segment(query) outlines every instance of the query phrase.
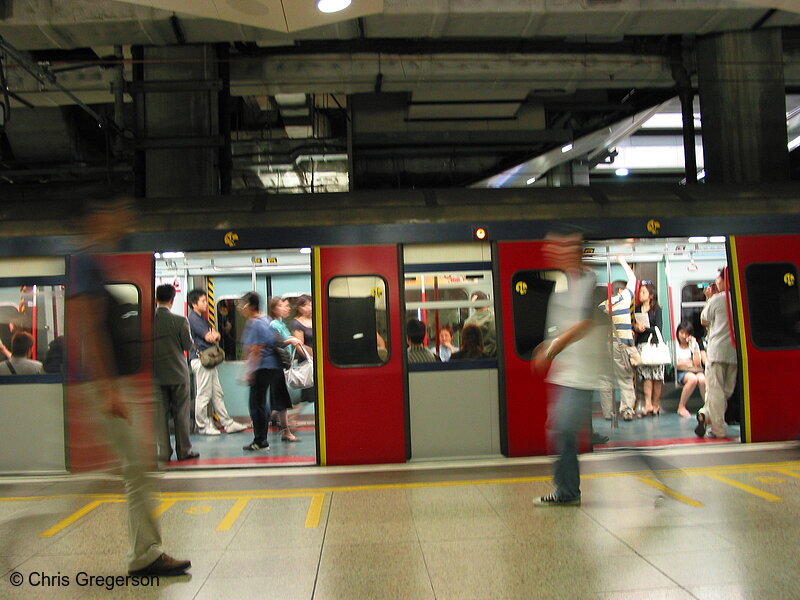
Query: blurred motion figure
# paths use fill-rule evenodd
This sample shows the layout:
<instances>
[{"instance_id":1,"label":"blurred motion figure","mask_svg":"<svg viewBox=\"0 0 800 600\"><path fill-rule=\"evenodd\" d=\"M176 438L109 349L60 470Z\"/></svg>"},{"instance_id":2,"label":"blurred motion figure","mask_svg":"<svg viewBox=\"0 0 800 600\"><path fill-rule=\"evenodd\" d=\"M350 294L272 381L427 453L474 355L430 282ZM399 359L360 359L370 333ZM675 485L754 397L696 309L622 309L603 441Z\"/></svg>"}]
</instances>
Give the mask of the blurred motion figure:
<instances>
[{"instance_id":1,"label":"blurred motion figure","mask_svg":"<svg viewBox=\"0 0 800 600\"><path fill-rule=\"evenodd\" d=\"M75 263L70 275L69 302L80 349L75 358L77 368L70 376L69 384L75 387L86 415L90 415L110 446L120 457L127 500L129 537L128 568L130 574L166 576L182 574L191 567L191 561L175 559L162 551L160 529L153 515L155 486L146 469L152 459L152 448L143 441L148 438L137 425L141 422L134 415L137 402L144 404L151 402L152 398L140 399L135 378L125 374L124 353L114 341L109 319L114 301L103 284L108 280L96 255L116 251L134 216L134 212L129 200L117 200L91 206L85 218L84 244L75 257Z\"/></svg>"}]
</instances>

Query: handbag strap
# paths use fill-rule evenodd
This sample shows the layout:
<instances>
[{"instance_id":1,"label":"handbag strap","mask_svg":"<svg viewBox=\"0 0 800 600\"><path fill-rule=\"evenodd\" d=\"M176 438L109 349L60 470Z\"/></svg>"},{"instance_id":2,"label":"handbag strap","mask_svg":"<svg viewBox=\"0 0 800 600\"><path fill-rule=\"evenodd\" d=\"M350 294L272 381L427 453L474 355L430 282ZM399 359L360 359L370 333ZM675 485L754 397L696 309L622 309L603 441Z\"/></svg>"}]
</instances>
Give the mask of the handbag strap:
<instances>
[{"instance_id":1,"label":"handbag strap","mask_svg":"<svg viewBox=\"0 0 800 600\"><path fill-rule=\"evenodd\" d=\"M659 344L663 344L665 343L661 333L658 327L656 325L654 328L658 341Z\"/></svg>"}]
</instances>

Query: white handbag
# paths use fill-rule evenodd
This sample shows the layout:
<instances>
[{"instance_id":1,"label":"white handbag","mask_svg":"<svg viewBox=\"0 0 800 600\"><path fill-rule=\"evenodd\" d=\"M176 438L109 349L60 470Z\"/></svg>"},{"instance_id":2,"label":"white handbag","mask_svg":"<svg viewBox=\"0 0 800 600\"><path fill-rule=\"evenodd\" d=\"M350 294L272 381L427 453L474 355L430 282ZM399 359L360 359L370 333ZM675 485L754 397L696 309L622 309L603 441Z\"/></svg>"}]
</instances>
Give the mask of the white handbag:
<instances>
[{"instance_id":1,"label":"white handbag","mask_svg":"<svg viewBox=\"0 0 800 600\"><path fill-rule=\"evenodd\" d=\"M641 361L641 365L654 365L671 364L672 360L669 348L664 341L661 333L658 327L654 327L657 338L657 342L653 343L651 333L647 343L642 345L640 349Z\"/></svg>"},{"instance_id":2,"label":"white handbag","mask_svg":"<svg viewBox=\"0 0 800 600\"><path fill-rule=\"evenodd\" d=\"M299 346L303 355L307 359L301 363L293 359L290 367L284 370L285 379L288 387L295 389L306 389L314 386L314 377L313 362L303 347Z\"/></svg>"}]
</instances>

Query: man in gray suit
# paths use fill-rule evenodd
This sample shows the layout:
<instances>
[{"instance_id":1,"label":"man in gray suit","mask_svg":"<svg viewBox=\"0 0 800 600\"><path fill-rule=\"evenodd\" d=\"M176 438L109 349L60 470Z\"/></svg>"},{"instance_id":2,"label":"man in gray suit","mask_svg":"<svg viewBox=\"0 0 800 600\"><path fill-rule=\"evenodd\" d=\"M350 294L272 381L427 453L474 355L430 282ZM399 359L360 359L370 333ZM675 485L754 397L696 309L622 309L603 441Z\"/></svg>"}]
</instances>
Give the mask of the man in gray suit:
<instances>
[{"instance_id":1,"label":"man in gray suit","mask_svg":"<svg viewBox=\"0 0 800 600\"><path fill-rule=\"evenodd\" d=\"M192 450L190 438L190 387L188 363L183 353L193 347L188 320L184 317L171 312L176 292L172 285L165 284L157 287L156 296L154 360L154 374L160 389L165 417L159 445L159 458L163 461L171 460L172 453L169 432L169 418L173 418L175 437L175 450L178 460L198 459L199 453Z\"/></svg>"}]
</instances>

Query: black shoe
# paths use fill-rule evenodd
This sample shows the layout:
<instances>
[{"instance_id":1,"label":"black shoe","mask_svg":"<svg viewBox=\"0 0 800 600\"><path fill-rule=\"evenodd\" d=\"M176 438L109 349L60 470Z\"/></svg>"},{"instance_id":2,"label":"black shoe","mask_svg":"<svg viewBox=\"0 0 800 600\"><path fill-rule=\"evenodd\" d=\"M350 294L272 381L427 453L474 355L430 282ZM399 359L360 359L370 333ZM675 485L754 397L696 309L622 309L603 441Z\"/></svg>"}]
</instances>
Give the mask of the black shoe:
<instances>
[{"instance_id":1,"label":"black shoe","mask_svg":"<svg viewBox=\"0 0 800 600\"><path fill-rule=\"evenodd\" d=\"M184 574L187 570L191 568L191 562L188 560L178 560L162 552L160 557L150 564L143 568L136 570L129 570L129 575L140 576L175 576Z\"/></svg>"},{"instance_id":2,"label":"black shoe","mask_svg":"<svg viewBox=\"0 0 800 600\"><path fill-rule=\"evenodd\" d=\"M192 451L188 453L183 457L182 457L177 460L189 460L199 458L200 454L198 453L200 452Z\"/></svg>"},{"instance_id":3,"label":"black shoe","mask_svg":"<svg viewBox=\"0 0 800 600\"><path fill-rule=\"evenodd\" d=\"M607 436L595 433L592 433L590 437L590 443L593 445L601 445L606 443L609 441L609 437Z\"/></svg>"},{"instance_id":4,"label":"black shoe","mask_svg":"<svg viewBox=\"0 0 800 600\"><path fill-rule=\"evenodd\" d=\"M697 418L698 424L694 431L697 437L703 438L706 433L706 419L704 414L698 411Z\"/></svg>"},{"instance_id":5,"label":"black shoe","mask_svg":"<svg viewBox=\"0 0 800 600\"><path fill-rule=\"evenodd\" d=\"M257 451L265 450L269 449L269 444L266 442L262 445L255 441L243 447L243 450L252 452Z\"/></svg>"},{"instance_id":6,"label":"black shoe","mask_svg":"<svg viewBox=\"0 0 800 600\"><path fill-rule=\"evenodd\" d=\"M580 497L572 499L559 499L554 492L545 496L539 498L535 498L533 501L534 506L538 507L573 506L581 506L581 501Z\"/></svg>"}]
</instances>

